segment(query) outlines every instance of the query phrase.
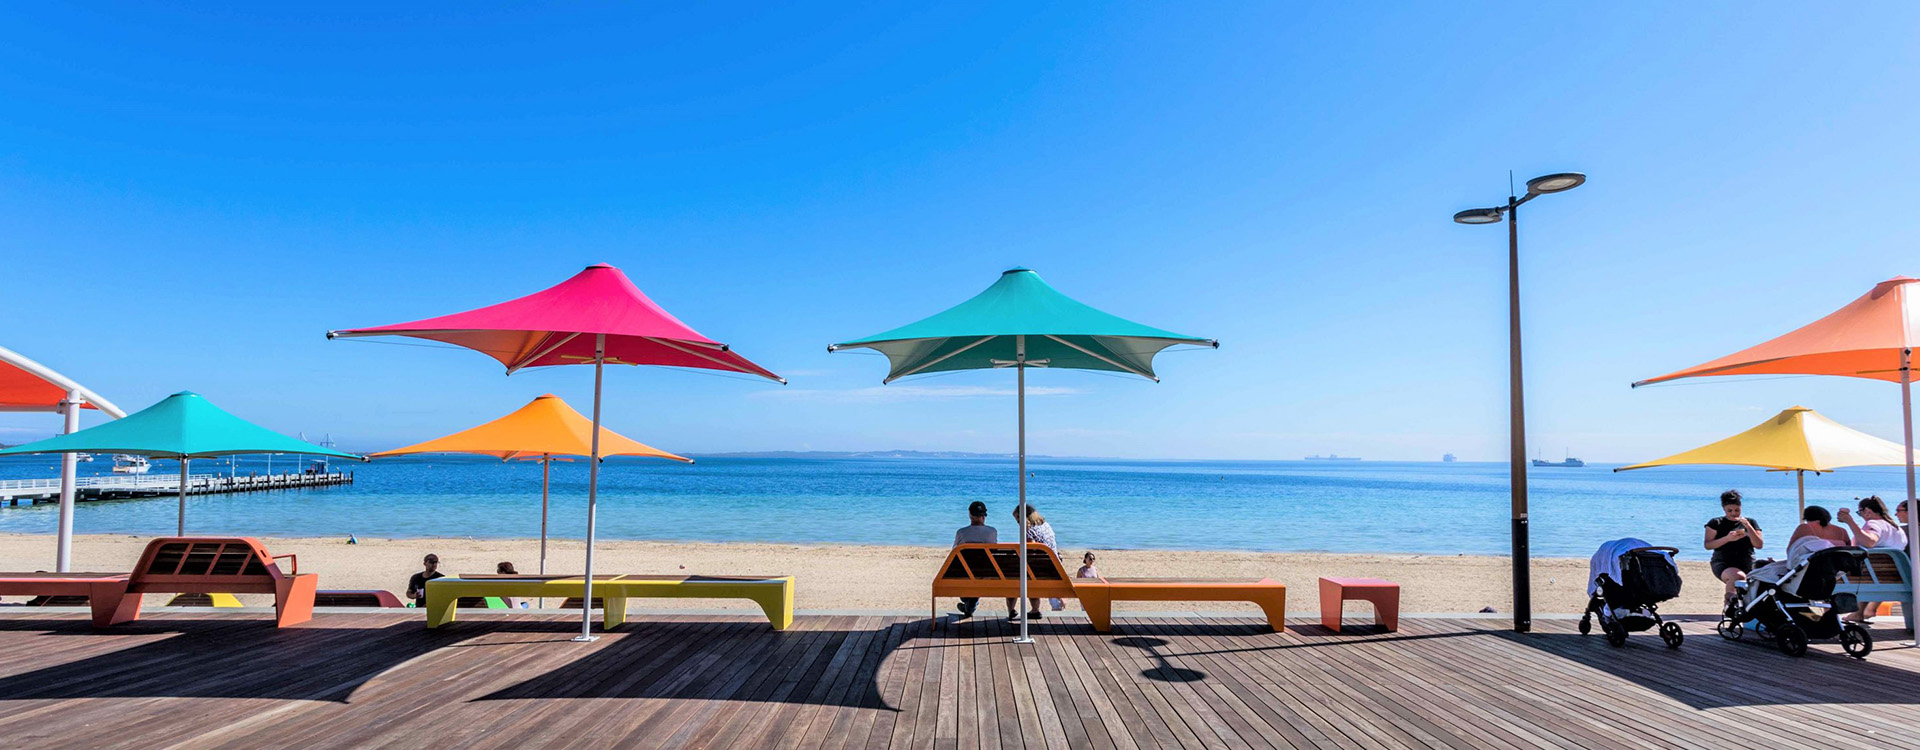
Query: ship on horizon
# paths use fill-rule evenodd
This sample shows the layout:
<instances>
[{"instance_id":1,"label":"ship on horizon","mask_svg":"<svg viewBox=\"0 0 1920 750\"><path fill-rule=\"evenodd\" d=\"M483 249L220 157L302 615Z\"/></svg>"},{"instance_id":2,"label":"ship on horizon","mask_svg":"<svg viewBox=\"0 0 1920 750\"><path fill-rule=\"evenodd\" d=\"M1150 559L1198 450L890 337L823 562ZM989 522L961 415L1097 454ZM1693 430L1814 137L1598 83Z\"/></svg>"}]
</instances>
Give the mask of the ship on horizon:
<instances>
[{"instance_id":1,"label":"ship on horizon","mask_svg":"<svg viewBox=\"0 0 1920 750\"><path fill-rule=\"evenodd\" d=\"M1332 453L1325 455L1314 455L1306 456L1303 460L1312 461L1358 461L1363 460L1359 457L1341 456Z\"/></svg>"},{"instance_id":2,"label":"ship on horizon","mask_svg":"<svg viewBox=\"0 0 1920 750\"><path fill-rule=\"evenodd\" d=\"M1457 459L1455 455L1451 453L1447 453L1443 455L1441 460L1448 463L1455 462Z\"/></svg>"},{"instance_id":3,"label":"ship on horizon","mask_svg":"<svg viewBox=\"0 0 1920 750\"><path fill-rule=\"evenodd\" d=\"M1583 460L1570 456L1570 448L1567 454L1561 462L1549 462L1537 457L1532 460L1532 466L1538 468L1580 468L1586 465Z\"/></svg>"}]
</instances>

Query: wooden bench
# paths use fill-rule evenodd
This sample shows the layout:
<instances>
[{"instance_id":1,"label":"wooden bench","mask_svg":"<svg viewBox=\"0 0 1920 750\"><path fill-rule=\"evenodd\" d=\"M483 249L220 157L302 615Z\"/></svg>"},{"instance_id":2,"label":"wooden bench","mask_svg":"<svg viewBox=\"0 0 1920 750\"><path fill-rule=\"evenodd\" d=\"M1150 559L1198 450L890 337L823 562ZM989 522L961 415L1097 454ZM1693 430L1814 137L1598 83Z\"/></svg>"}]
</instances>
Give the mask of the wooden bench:
<instances>
[{"instance_id":1,"label":"wooden bench","mask_svg":"<svg viewBox=\"0 0 1920 750\"><path fill-rule=\"evenodd\" d=\"M1849 576L1843 573L1834 590L1834 594L1853 593L1861 602L1899 602L1907 630L1912 630L1914 626L1910 560L1904 550L1888 548L1868 548L1866 552L1866 573L1862 576Z\"/></svg>"},{"instance_id":2,"label":"wooden bench","mask_svg":"<svg viewBox=\"0 0 1920 750\"><path fill-rule=\"evenodd\" d=\"M1285 630L1285 586L1270 579L1070 578L1054 551L1042 545L1028 545L1028 598L1079 598L1093 627L1100 632L1111 631L1111 604L1116 601L1244 601L1259 605L1275 632ZM932 616L937 622L939 597L1017 598L1019 594L1019 545L1015 543L957 545L950 552L932 584Z\"/></svg>"},{"instance_id":3,"label":"wooden bench","mask_svg":"<svg viewBox=\"0 0 1920 750\"><path fill-rule=\"evenodd\" d=\"M1376 623L1384 626L1387 631L1396 633L1400 590L1399 584L1381 579L1367 578L1337 578L1321 577L1319 581L1322 626L1337 633L1342 629L1343 603L1348 600L1367 601L1374 604Z\"/></svg>"},{"instance_id":4,"label":"wooden bench","mask_svg":"<svg viewBox=\"0 0 1920 750\"><path fill-rule=\"evenodd\" d=\"M271 594L275 596L276 624L281 627L311 620L318 575L298 573L294 555L271 556L263 545L253 538L165 537L151 540L131 574L98 574L0 573L0 595L88 595L95 626L102 627L137 620L144 593L194 594ZM285 558L293 562L293 572L283 574L275 560Z\"/></svg>"},{"instance_id":5,"label":"wooden bench","mask_svg":"<svg viewBox=\"0 0 1920 750\"><path fill-rule=\"evenodd\" d=\"M628 598L717 598L746 599L758 604L775 630L785 630L793 623L793 578L662 575L596 575L593 584L595 599L604 601L603 627L610 629L625 623ZM457 601L463 597L578 598L584 596L585 580L583 576L464 575L427 581L427 627L436 628L456 620Z\"/></svg>"},{"instance_id":6,"label":"wooden bench","mask_svg":"<svg viewBox=\"0 0 1920 750\"><path fill-rule=\"evenodd\" d=\"M315 607L359 607L382 608L403 608L407 606L394 593L384 590L325 590L316 592Z\"/></svg>"}]
</instances>

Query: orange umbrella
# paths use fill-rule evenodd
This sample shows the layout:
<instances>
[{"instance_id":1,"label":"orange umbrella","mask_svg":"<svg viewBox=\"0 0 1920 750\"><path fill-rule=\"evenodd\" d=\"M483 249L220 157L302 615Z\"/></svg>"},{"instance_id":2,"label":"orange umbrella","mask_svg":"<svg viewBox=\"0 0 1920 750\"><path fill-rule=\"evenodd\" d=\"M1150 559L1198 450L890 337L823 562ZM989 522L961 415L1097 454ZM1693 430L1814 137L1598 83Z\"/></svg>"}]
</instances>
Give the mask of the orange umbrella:
<instances>
[{"instance_id":1,"label":"orange umbrella","mask_svg":"<svg viewBox=\"0 0 1920 750\"><path fill-rule=\"evenodd\" d=\"M428 453L463 453L493 456L504 460L538 460L543 467L540 560L539 572L544 575L547 550L548 504L551 462L563 456L593 456L593 427L589 420L556 396L546 393L510 414L464 431L410 446L369 454L369 458ZM654 448L600 427L598 455L602 457L621 455L660 458L693 464L691 459Z\"/></svg>"},{"instance_id":2,"label":"orange umbrella","mask_svg":"<svg viewBox=\"0 0 1920 750\"><path fill-rule=\"evenodd\" d=\"M1719 375L1801 374L1856 377L1901 383L1907 494L1910 503L1915 495L1914 438L1911 405L1912 351L1920 335L1920 304L1915 298L1914 278L1901 276L1879 283L1871 291L1842 308L1814 322L1756 346L1691 368L1634 383L1634 387L1688 377ZM1913 534L1909 554L1920 560L1920 534ZM1920 600L1920 577L1914 580L1916 600Z\"/></svg>"}]
</instances>

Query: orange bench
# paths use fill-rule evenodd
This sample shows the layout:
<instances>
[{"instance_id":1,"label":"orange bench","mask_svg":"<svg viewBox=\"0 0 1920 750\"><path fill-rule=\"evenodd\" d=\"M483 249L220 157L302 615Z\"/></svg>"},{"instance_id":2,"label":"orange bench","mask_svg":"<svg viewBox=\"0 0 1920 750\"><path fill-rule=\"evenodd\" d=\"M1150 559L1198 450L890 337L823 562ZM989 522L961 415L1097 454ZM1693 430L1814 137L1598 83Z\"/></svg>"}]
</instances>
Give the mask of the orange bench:
<instances>
[{"instance_id":1,"label":"orange bench","mask_svg":"<svg viewBox=\"0 0 1920 750\"><path fill-rule=\"evenodd\" d=\"M27 595L87 595L93 611L93 625L101 627L137 620L144 593L245 594L274 594L278 626L283 627L311 620L317 586L317 574L298 574L294 555L271 556L262 544L253 538L163 537L151 541L131 574L90 574L0 573L0 594ZM285 557L293 561L293 572L283 574L275 560Z\"/></svg>"},{"instance_id":2,"label":"orange bench","mask_svg":"<svg viewBox=\"0 0 1920 750\"><path fill-rule=\"evenodd\" d=\"M1397 583L1375 578L1337 578L1321 577L1319 581L1322 626L1337 633L1342 629L1343 602L1347 600L1368 601L1374 603L1376 624L1384 625L1387 631L1396 633L1400 593L1400 588Z\"/></svg>"},{"instance_id":3,"label":"orange bench","mask_svg":"<svg viewBox=\"0 0 1920 750\"><path fill-rule=\"evenodd\" d=\"M1094 628L1101 633L1111 630L1111 606L1114 601L1246 601L1260 606L1274 631L1284 631L1286 586L1270 579L1070 578L1054 551L1042 545L1028 545L1028 597L1033 598L1079 598ZM938 597L1018 598L1019 594L1019 545L1014 543L993 544L964 544L953 547L932 584L933 618L938 619Z\"/></svg>"}]
</instances>

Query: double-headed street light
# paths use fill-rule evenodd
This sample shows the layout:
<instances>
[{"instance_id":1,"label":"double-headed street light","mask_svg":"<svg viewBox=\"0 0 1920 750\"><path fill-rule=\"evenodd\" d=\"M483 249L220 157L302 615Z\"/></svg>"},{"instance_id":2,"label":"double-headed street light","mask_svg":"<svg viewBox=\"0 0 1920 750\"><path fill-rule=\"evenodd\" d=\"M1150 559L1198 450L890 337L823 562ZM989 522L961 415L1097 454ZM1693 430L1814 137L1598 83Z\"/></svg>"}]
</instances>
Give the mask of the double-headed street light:
<instances>
[{"instance_id":1,"label":"double-headed street light","mask_svg":"<svg viewBox=\"0 0 1920 750\"><path fill-rule=\"evenodd\" d=\"M1529 632L1531 623L1530 580L1528 536L1527 475L1523 397L1517 225L1518 207L1540 195L1563 192L1579 186L1586 181L1585 174L1570 172L1545 175L1526 181L1527 193L1523 198L1510 195L1506 205L1460 211L1454 215L1454 221L1463 224L1491 224L1506 219L1509 229L1510 389L1510 469L1511 479L1514 628L1515 632Z\"/></svg>"}]
</instances>

